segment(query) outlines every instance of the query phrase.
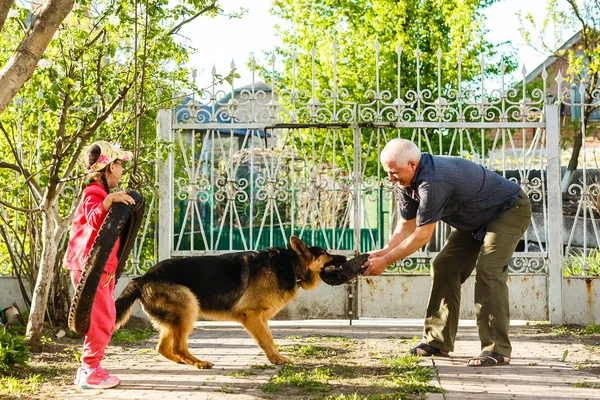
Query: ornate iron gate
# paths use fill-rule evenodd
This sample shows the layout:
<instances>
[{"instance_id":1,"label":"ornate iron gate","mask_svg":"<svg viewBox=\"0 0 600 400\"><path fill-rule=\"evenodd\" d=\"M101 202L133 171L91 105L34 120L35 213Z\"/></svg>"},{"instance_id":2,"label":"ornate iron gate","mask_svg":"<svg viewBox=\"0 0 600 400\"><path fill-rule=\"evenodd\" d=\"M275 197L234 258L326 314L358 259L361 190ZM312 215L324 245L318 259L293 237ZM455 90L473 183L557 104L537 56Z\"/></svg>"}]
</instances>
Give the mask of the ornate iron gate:
<instances>
[{"instance_id":1,"label":"ornate iron gate","mask_svg":"<svg viewBox=\"0 0 600 400\"><path fill-rule=\"evenodd\" d=\"M334 71L331 88L318 90L315 80L315 51L311 52L312 78L309 90L298 90L294 80L288 90L257 83L238 89L232 84L228 91L213 89L184 98L176 109L159 111L159 136L174 145L160 176L159 235L159 258L283 246L292 234L307 242L350 255L383 247L397 222L396 189L382 172L378 162L379 151L390 138L397 137L412 139L424 152L464 156L506 176L520 184L529 195L537 212L509 268L512 274L547 275L548 308L551 320L559 322L561 314L562 209L559 188L560 176L558 107L547 103L545 70L543 76L543 88L528 92L523 84L517 87L506 86L503 66L495 90L486 90L490 83L484 74L485 60L481 59L481 78L478 87L461 82L461 58L457 60L458 80L453 87L443 82L440 66L443 54L437 53L438 83L436 88L420 88L421 53L415 51L417 87L406 90L401 86L402 51L398 47L398 73L396 87L390 90L380 88L378 62L371 88L364 92L364 101L351 100L346 89L337 87L335 71L336 49L333 45ZM430 262L443 245L449 227L440 223L432 241L421 251L389 268L388 275L428 273ZM379 44L375 44L374 57L379 58Z\"/></svg>"}]
</instances>

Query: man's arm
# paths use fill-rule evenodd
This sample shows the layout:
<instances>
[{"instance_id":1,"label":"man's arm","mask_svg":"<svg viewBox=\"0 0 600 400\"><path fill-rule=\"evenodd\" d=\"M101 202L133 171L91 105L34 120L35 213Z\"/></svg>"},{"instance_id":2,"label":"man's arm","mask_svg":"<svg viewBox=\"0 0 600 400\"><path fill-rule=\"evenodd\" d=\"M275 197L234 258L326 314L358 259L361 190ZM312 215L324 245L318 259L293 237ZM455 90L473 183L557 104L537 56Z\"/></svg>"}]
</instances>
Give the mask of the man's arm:
<instances>
[{"instance_id":1,"label":"man's arm","mask_svg":"<svg viewBox=\"0 0 600 400\"><path fill-rule=\"evenodd\" d=\"M429 242L436 225L436 223L431 223L418 227L407 237L383 256L370 257L364 265L367 269L364 274L365 276L372 275L381 275L389 265L412 254Z\"/></svg>"},{"instance_id":2,"label":"man's arm","mask_svg":"<svg viewBox=\"0 0 600 400\"><path fill-rule=\"evenodd\" d=\"M416 227L416 219L406 220L400 219L390 239L384 247L380 250L371 253L371 257L381 257L386 255L401 243L415 231Z\"/></svg>"}]
</instances>

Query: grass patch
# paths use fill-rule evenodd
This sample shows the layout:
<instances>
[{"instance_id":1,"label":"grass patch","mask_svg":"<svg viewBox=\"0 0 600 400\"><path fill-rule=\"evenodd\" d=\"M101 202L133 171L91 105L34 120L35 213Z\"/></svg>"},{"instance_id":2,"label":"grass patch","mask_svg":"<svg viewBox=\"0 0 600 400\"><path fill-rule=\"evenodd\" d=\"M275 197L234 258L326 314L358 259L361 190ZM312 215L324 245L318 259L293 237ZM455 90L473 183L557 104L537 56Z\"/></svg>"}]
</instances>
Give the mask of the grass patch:
<instances>
[{"instance_id":1,"label":"grass patch","mask_svg":"<svg viewBox=\"0 0 600 400\"><path fill-rule=\"evenodd\" d=\"M215 391L220 392L226 394L231 394L235 393L235 390L230 389L228 385L224 385Z\"/></svg>"},{"instance_id":2,"label":"grass patch","mask_svg":"<svg viewBox=\"0 0 600 400\"><path fill-rule=\"evenodd\" d=\"M111 342L111 344L134 344L152 337L155 333L152 329L142 328L137 328L133 329L120 329L114 332Z\"/></svg>"},{"instance_id":3,"label":"grass patch","mask_svg":"<svg viewBox=\"0 0 600 400\"><path fill-rule=\"evenodd\" d=\"M399 390L403 393L409 393L421 395L427 393L440 393L444 391L439 388L428 383L434 377L434 372L432 368L419 365L422 357L409 355L401 357L389 357L382 360L383 364L389 366L391 370L388 380L394 383Z\"/></svg>"},{"instance_id":4,"label":"grass patch","mask_svg":"<svg viewBox=\"0 0 600 400\"><path fill-rule=\"evenodd\" d=\"M573 385L576 388L585 388L600 389L600 384L589 382L579 382Z\"/></svg>"},{"instance_id":5,"label":"grass patch","mask_svg":"<svg viewBox=\"0 0 600 400\"><path fill-rule=\"evenodd\" d=\"M402 393L376 394L364 395L359 395L357 392L352 394L348 394L332 395L323 397L318 400L405 400L414 399L414 396L410 396Z\"/></svg>"},{"instance_id":6,"label":"grass patch","mask_svg":"<svg viewBox=\"0 0 600 400\"><path fill-rule=\"evenodd\" d=\"M353 344L357 342L342 336L324 335L311 335L303 340L309 343L322 342L327 342L345 344Z\"/></svg>"},{"instance_id":7,"label":"grass patch","mask_svg":"<svg viewBox=\"0 0 600 400\"><path fill-rule=\"evenodd\" d=\"M600 325L596 325L595 323L590 323L585 327L580 329L579 333L585 336L589 336L593 335L600 334Z\"/></svg>"},{"instance_id":8,"label":"grass patch","mask_svg":"<svg viewBox=\"0 0 600 400\"><path fill-rule=\"evenodd\" d=\"M32 394L37 392L40 385L46 381L40 374L35 374L27 377L21 378L13 376L9 376L0 378L0 395L4 395L23 396L28 394Z\"/></svg>"},{"instance_id":9,"label":"grass patch","mask_svg":"<svg viewBox=\"0 0 600 400\"><path fill-rule=\"evenodd\" d=\"M226 376L237 377L245 377L253 375L255 375L257 374L251 371L232 371L234 372L227 373Z\"/></svg>"},{"instance_id":10,"label":"grass patch","mask_svg":"<svg viewBox=\"0 0 600 400\"><path fill-rule=\"evenodd\" d=\"M346 347L357 343L357 341L342 336L326 335L311 335L306 337L302 337L296 335L290 336L283 338L286 340L292 340L301 341L305 343L320 343L324 342L331 343L337 343L342 345Z\"/></svg>"},{"instance_id":11,"label":"grass patch","mask_svg":"<svg viewBox=\"0 0 600 400\"><path fill-rule=\"evenodd\" d=\"M596 335L600 334L600 326L594 323L590 323L585 327L567 325L552 327L550 327L550 333L557 336L564 336L568 335L577 336L583 336L583 337Z\"/></svg>"},{"instance_id":12,"label":"grass patch","mask_svg":"<svg viewBox=\"0 0 600 400\"><path fill-rule=\"evenodd\" d=\"M272 369L276 369L276 366L272 364L256 364L251 366L251 369L257 369L261 370Z\"/></svg>"},{"instance_id":13,"label":"grass patch","mask_svg":"<svg viewBox=\"0 0 600 400\"><path fill-rule=\"evenodd\" d=\"M262 385L261 389L266 393L276 393L285 388L292 387L302 388L305 391L310 393L325 392L332 390L327 381L333 378L331 370L327 368L316 368L309 371L290 365L285 365L278 374L270 378L268 383Z\"/></svg>"},{"instance_id":14,"label":"grass patch","mask_svg":"<svg viewBox=\"0 0 600 400\"><path fill-rule=\"evenodd\" d=\"M333 349L325 347L310 345L296 344L292 344L294 345L277 346L278 350L286 352L292 356L301 357L306 357L321 358L335 356L337 352Z\"/></svg>"}]
</instances>

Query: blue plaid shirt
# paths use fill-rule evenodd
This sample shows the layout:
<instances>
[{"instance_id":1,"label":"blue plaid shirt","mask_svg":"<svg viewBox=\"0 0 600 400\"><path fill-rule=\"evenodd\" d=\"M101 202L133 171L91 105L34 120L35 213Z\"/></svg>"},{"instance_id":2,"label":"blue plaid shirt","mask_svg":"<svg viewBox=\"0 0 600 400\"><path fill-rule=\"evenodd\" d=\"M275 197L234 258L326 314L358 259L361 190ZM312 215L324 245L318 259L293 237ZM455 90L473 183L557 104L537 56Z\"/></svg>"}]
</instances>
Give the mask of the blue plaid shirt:
<instances>
[{"instance_id":1,"label":"blue plaid shirt","mask_svg":"<svg viewBox=\"0 0 600 400\"><path fill-rule=\"evenodd\" d=\"M400 203L400 215L405 220L411 220L416 218L416 225L420 226L441 220L453 227L460 230L472 233L476 239L483 240L487 224L502 212L516 203L520 189L519 185L478 164L458 157L444 156L434 156L423 152L415 172L411 186L401 190Z\"/></svg>"}]
</instances>

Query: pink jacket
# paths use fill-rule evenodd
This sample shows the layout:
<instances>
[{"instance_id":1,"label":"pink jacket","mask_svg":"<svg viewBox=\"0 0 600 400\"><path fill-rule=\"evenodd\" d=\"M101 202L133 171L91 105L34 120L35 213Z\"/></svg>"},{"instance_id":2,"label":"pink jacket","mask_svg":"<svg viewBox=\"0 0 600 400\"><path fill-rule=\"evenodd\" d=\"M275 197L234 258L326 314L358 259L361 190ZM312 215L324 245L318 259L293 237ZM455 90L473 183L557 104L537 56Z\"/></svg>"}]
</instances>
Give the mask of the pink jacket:
<instances>
[{"instance_id":1,"label":"pink jacket","mask_svg":"<svg viewBox=\"0 0 600 400\"><path fill-rule=\"evenodd\" d=\"M102 203L108 195L104 188L101 184L93 182L87 185L84 189L81 201L77 207L71 228L67 250L63 262L63 267L72 270L83 270L98 231L108 212L104 207ZM117 240L111 252L104 268L104 271L110 274L114 273L118 264L117 253L120 241L118 237Z\"/></svg>"}]
</instances>

